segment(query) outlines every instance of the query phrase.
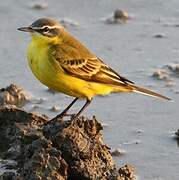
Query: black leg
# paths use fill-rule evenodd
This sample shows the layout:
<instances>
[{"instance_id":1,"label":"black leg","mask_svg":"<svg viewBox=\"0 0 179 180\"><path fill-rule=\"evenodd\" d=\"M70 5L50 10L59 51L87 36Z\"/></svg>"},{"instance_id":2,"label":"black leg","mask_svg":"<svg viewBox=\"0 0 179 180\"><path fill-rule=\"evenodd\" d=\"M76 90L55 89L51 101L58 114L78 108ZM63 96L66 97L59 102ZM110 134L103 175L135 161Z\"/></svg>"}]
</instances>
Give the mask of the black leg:
<instances>
[{"instance_id":1,"label":"black leg","mask_svg":"<svg viewBox=\"0 0 179 180\"><path fill-rule=\"evenodd\" d=\"M61 118L65 116L68 111L78 99L79 98L75 98L62 112L61 114L60 112L60 114L55 117L57 118Z\"/></svg>"},{"instance_id":2,"label":"black leg","mask_svg":"<svg viewBox=\"0 0 179 180\"><path fill-rule=\"evenodd\" d=\"M61 118L63 118L66 114L67 112L73 105L78 99L79 98L75 98L62 112L63 113L61 113L54 118L48 121L46 124L48 124L54 121L56 121L56 119Z\"/></svg>"},{"instance_id":3,"label":"black leg","mask_svg":"<svg viewBox=\"0 0 179 180\"><path fill-rule=\"evenodd\" d=\"M64 118L62 117L68 114L66 114L67 112L78 99L79 98L75 98L70 104L66 109L65 107L65 110L54 118L47 122L46 124L49 124L51 122L56 121L56 119L60 118ZM73 120L79 117L84 110L88 107L92 100L89 100L87 99L85 104L84 105L79 111L78 113L73 116L72 120Z\"/></svg>"},{"instance_id":4,"label":"black leg","mask_svg":"<svg viewBox=\"0 0 179 180\"><path fill-rule=\"evenodd\" d=\"M73 120L79 117L82 112L88 107L92 100L89 100L87 99L85 104L84 105L76 115L72 118Z\"/></svg>"}]
</instances>

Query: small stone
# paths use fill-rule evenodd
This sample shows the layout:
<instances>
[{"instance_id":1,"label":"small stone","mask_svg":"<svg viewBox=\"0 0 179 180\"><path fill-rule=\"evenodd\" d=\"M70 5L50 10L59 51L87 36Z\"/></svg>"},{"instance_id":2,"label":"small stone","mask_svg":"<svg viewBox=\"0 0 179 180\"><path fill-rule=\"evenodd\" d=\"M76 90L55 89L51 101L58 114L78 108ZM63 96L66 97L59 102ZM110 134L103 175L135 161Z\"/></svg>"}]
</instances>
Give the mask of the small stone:
<instances>
[{"instance_id":1,"label":"small stone","mask_svg":"<svg viewBox=\"0 0 179 180\"><path fill-rule=\"evenodd\" d=\"M125 150L123 150L119 148L112 150L111 151L111 155L114 156L118 157L124 154L125 154Z\"/></svg>"},{"instance_id":2,"label":"small stone","mask_svg":"<svg viewBox=\"0 0 179 180\"><path fill-rule=\"evenodd\" d=\"M160 80L169 80L169 78L170 80L169 75L165 69L157 69L153 74L152 76L157 79Z\"/></svg>"},{"instance_id":3,"label":"small stone","mask_svg":"<svg viewBox=\"0 0 179 180\"><path fill-rule=\"evenodd\" d=\"M164 34L156 34L155 33L154 38L163 38L167 36Z\"/></svg>"},{"instance_id":4,"label":"small stone","mask_svg":"<svg viewBox=\"0 0 179 180\"><path fill-rule=\"evenodd\" d=\"M14 105L18 107L21 107L25 105L25 104L29 99L29 97L28 97L26 92L21 88L14 84L11 84L11 85L5 88L0 89L0 105Z\"/></svg>"},{"instance_id":5,"label":"small stone","mask_svg":"<svg viewBox=\"0 0 179 180\"><path fill-rule=\"evenodd\" d=\"M37 2L39 3L35 3L32 5L31 6L32 9L40 10L45 9L48 7L47 3L43 3Z\"/></svg>"},{"instance_id":6,"label":"small stone","mask_svg":"<svg viewBox=\"0 0 179 180\"><path fill-rule=\"evenodd\" d=\"M141 142L140 141L136 141L135 144L140 144Z\"/></svg>"},{"instance_id":7,"label":"small stone","mask_svg":"<svg viewBox=\"0 0 179 180\"><path fill-rule=\"evenodd\" d=\"M167 65L168 69L175 73L179 73L179 63L174 63Z\"/></svg>"},{"instance_id":8,"label":"small stone","mask_svg":"<svg viewBox=\"0 0 179 180\"><path fill-rule=\"evenodd\" d=\"M156 34L152 37L157 38L162 38L166 37L166 35L161 33L162 34Z\"/></svg>"},{"instance_id":9,"label":"small stone","mask_svg":"<svg viewBox=\"0 0 179 180\"><path fill-rule=\"evenodd\" d=\"M144 131L140 129L136 131L138 134L144 133L142 132Z\"/></svg>"},{"instance_id":10,"label":"small stone","mask_svg":"<svg viewBox=\"0 0 179 180\"><path fill-rule=\"evenodd\" d=\"M108 18L104 21L106 21L106 23L111 24L123 24L127 22L127 20L131 19L131 18L126 11L124 11L120 9L116 9L114 12L112 17Z\"/></svg>"},{"instance_id":11,"label":"small stone","mask_svg":"<svg viewBox=\"0 0 179 180\"><path fill-rule=\"evenodd\" d=\"M118 9L114 11L114 20L117 22L121 20L124 22L129 19L129 16L127 12L119 9Z\"/></svg>"},{"instance_id":12,"label":"small stone","mask_svg":"<svg viewBox=\"0 0 179 180\"><path fill-rule=\"evenodd\" d=\"M59 112L60 110L60 108L56 106L52 106L50 109L51 112Z\"/></svg>"}]
</instances>

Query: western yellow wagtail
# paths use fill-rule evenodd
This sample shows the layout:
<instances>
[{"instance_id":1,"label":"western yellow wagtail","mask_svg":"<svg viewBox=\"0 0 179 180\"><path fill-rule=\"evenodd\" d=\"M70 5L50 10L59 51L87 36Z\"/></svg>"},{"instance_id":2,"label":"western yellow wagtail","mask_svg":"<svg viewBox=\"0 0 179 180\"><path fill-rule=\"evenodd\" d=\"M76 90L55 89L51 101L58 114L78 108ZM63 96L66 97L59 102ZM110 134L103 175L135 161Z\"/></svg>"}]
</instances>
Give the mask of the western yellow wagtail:
<instances>
[{"instance_id":1,"label":"western yellow wagtail","mask_svg":"<svg viewBox=\"0 0 179 180\"><path fill-rule=\"evenodd\" d=\"M80 110L73 118L77 118L86 108L90 103L95 95L106 95L113 92L136 92L155 97L164 98L162 99L170 100L170 99L162 95L141 87L136 86L133 82L120 75L107 65L99 58L88 50L82 43L75 38L62 26L56 21L48 18L42 18L37 20L27 27L18 28L18 30L28 32L32 35L32 40L28 47L28 51L27 53L29 66L37 79L50 88L68 95L76 97L66 109L60 114L56 117L63 117L75 102L80 98L85 98L86 102Z\"/></svg>"}]
</instances>

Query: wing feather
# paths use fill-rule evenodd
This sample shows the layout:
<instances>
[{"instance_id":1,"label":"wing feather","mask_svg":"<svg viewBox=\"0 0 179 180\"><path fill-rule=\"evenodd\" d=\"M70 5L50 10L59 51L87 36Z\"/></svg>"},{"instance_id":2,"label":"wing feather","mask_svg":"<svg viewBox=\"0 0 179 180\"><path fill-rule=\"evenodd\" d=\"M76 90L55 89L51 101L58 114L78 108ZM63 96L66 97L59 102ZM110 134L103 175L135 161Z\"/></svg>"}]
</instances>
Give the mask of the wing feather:
<instances>
[{"instance_id":1,"label":"wing feather","mask_svg":"<svg viewBox=\"0 0 179 180\"><path fill-rule=\"evenodd\" d=\"M81 50L85 52L86 52L85 59L83 53L80 53L82 52L73 48L75 47L68 46L68 50L72 52L70 53L71 52L66 53L67 49L58 47L57 48L52 54L53 57L58 63L65 73L78 78L88 81L100 83L115 85L127 85L128 83L133 84L133 82L120 75L103 62L102 60L94 56L86 49L85 49L83 45Z\"/></svg>"}]
</instances>

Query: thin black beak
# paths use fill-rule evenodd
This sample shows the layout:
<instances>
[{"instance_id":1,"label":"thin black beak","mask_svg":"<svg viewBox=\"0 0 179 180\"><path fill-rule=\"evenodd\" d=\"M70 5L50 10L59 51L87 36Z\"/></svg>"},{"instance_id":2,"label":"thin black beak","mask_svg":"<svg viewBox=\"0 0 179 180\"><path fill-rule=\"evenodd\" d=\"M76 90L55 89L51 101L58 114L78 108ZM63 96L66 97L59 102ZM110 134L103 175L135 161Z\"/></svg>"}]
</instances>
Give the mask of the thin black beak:
<instances>
[{"instance_id":1,"label":"thin black beak","mask_svg":"<svg viewBox=\"0 0 179 180\"><path fill-rule=\"evenodd\" d=\"M20 27L22 28L18 28L17 30L27 32L34 32L34 30L30 27Z\"/></svg>"}]
</instances>

